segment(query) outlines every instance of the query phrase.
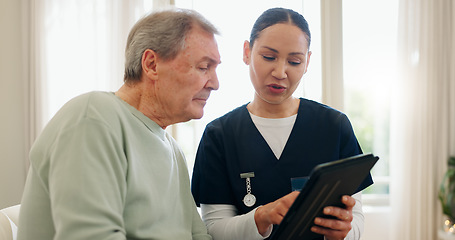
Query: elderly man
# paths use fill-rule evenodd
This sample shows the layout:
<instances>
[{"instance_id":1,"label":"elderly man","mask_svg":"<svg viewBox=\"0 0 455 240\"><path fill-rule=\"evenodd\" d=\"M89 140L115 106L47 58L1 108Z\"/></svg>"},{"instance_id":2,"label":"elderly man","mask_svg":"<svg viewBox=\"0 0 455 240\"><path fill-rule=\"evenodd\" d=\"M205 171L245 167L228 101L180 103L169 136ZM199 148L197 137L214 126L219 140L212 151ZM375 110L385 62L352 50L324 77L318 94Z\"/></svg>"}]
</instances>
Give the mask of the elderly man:
<instances>
[{"instance_id":1,"label":"elderly man","mask_svg":"<svg viewBox=\"0 0 455 240\"><path fill-rule=\"evenodd\" d=\"M202 117L204 106L212 90L218 89L218 81L215 69L221 61L214 35L218 32L209 22L195 11L178 9L153 13L138 21L131 31L127 40L124 85L116 92L93 92L79 96L67 103L53 118L36 141L30 153L31 164L22 201L18 234L18 239L168 239L172 240L195 239L211 239L196 209L190 190L189 178L184 156L174 139L166 133L165 128L172 124Z\"/></svg>"}]
</instances>

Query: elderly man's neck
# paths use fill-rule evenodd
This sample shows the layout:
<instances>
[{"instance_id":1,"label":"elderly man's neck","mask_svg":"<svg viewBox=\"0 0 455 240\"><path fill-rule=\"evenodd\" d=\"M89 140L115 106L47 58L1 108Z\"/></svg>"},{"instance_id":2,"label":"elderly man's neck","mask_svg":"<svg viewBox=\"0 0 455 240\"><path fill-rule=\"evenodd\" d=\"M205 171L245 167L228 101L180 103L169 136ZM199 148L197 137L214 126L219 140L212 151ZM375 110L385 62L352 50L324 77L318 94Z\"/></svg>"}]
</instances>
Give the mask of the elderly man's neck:
<instances>
[{"instance_id":1,"label":"elderly man's neck","mask_svg":"<svg viewBox=\"0 0 455 240\"><path fill-rule=\"evenodd\" d=\"M132 83L130 82L124 84L116 93L114 94L124 101L135 108L149 118L155 122L164 129L171 124L174 122L171 122L163 116L161 116L165 113L161 113L159 106L156 106L156 103L153 99L153 91L148 87L143 86L146 84L144 81L140 81Z\"/></svg>"}]
</instances>

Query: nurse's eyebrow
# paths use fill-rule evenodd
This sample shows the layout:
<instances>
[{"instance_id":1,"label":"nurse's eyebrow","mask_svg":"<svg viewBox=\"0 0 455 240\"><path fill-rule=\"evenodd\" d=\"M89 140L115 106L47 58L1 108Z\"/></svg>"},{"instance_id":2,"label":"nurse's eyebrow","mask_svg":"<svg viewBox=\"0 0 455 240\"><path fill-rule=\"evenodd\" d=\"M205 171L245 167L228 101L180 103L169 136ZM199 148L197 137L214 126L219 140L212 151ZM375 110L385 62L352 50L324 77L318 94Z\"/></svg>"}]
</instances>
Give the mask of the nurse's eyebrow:
<instances>
[{"instance_id":1,"label":"nurse's eyebrow","mask_svg":"<svg viewBox=\"0 0 455 240\"><path fill-rule=\"evenodd\" d=\"M279 53L279 51L273 48L265 46L262 47L265 48L276 53ZM305 53L301 52L293 52L289 53L289 55L305 55Z\"/></svg>"},{"instance_id":2,"label":"nurse's eyebrow","mask_svg":"<svg viewBox=\"0 0 455 240\"><path fill-rule=\"evenodd\" d=\"M279 53L279 51L273 48L265 46L261 47L264 48L265 48L273 52L278 53Z\"/></svg>"}]
</instances>

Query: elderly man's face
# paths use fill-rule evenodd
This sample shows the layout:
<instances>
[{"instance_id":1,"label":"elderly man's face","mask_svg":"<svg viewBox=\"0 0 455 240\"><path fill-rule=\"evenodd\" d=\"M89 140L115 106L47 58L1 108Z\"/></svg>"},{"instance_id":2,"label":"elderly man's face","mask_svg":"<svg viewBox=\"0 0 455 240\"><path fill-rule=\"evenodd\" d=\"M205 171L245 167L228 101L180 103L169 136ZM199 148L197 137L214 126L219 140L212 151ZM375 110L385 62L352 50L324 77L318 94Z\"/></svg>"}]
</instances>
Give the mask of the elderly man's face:
<instances>
[{"instance_id":1,"label":"elderly man's face","mask_svg":"<svg viewBox=\"0 0 455 240\"><path fill-rule=\"evenodd\" d=\"M157 70L159 78L156 93L165 114L167 118L175 119L179 122L187 121L191 119L200 119L203 115L203 109L209 96L211 91L218 89L219 84L215 70L220 62L220 57L216 41L213 35L206 32L199 27L194 27L186 37L185 45L185 49L181 51L175 59L158 64Z\"/></svg>"}]
</instances>

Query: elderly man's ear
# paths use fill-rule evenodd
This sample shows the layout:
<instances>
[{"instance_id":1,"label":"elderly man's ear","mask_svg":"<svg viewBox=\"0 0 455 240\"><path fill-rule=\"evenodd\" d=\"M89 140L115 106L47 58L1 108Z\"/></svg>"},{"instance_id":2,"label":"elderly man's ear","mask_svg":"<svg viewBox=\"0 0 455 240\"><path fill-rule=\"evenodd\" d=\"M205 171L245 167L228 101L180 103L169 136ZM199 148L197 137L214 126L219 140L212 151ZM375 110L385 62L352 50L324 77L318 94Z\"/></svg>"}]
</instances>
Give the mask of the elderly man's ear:
<instances>
[{"instance_id":1,"label":"elderly man's ear","mask_svg":"<svg viewBox=\"0 0 455 240\"><path fill-rule=\"evenodd\" d=\"M145 50L142 56L142 70L145 75L153 80L156 80L157 78L157 69L156 65L157 61L157 56L156 52L150 49L146 49L148 50Z\"/></svg>"}]
</instances>

